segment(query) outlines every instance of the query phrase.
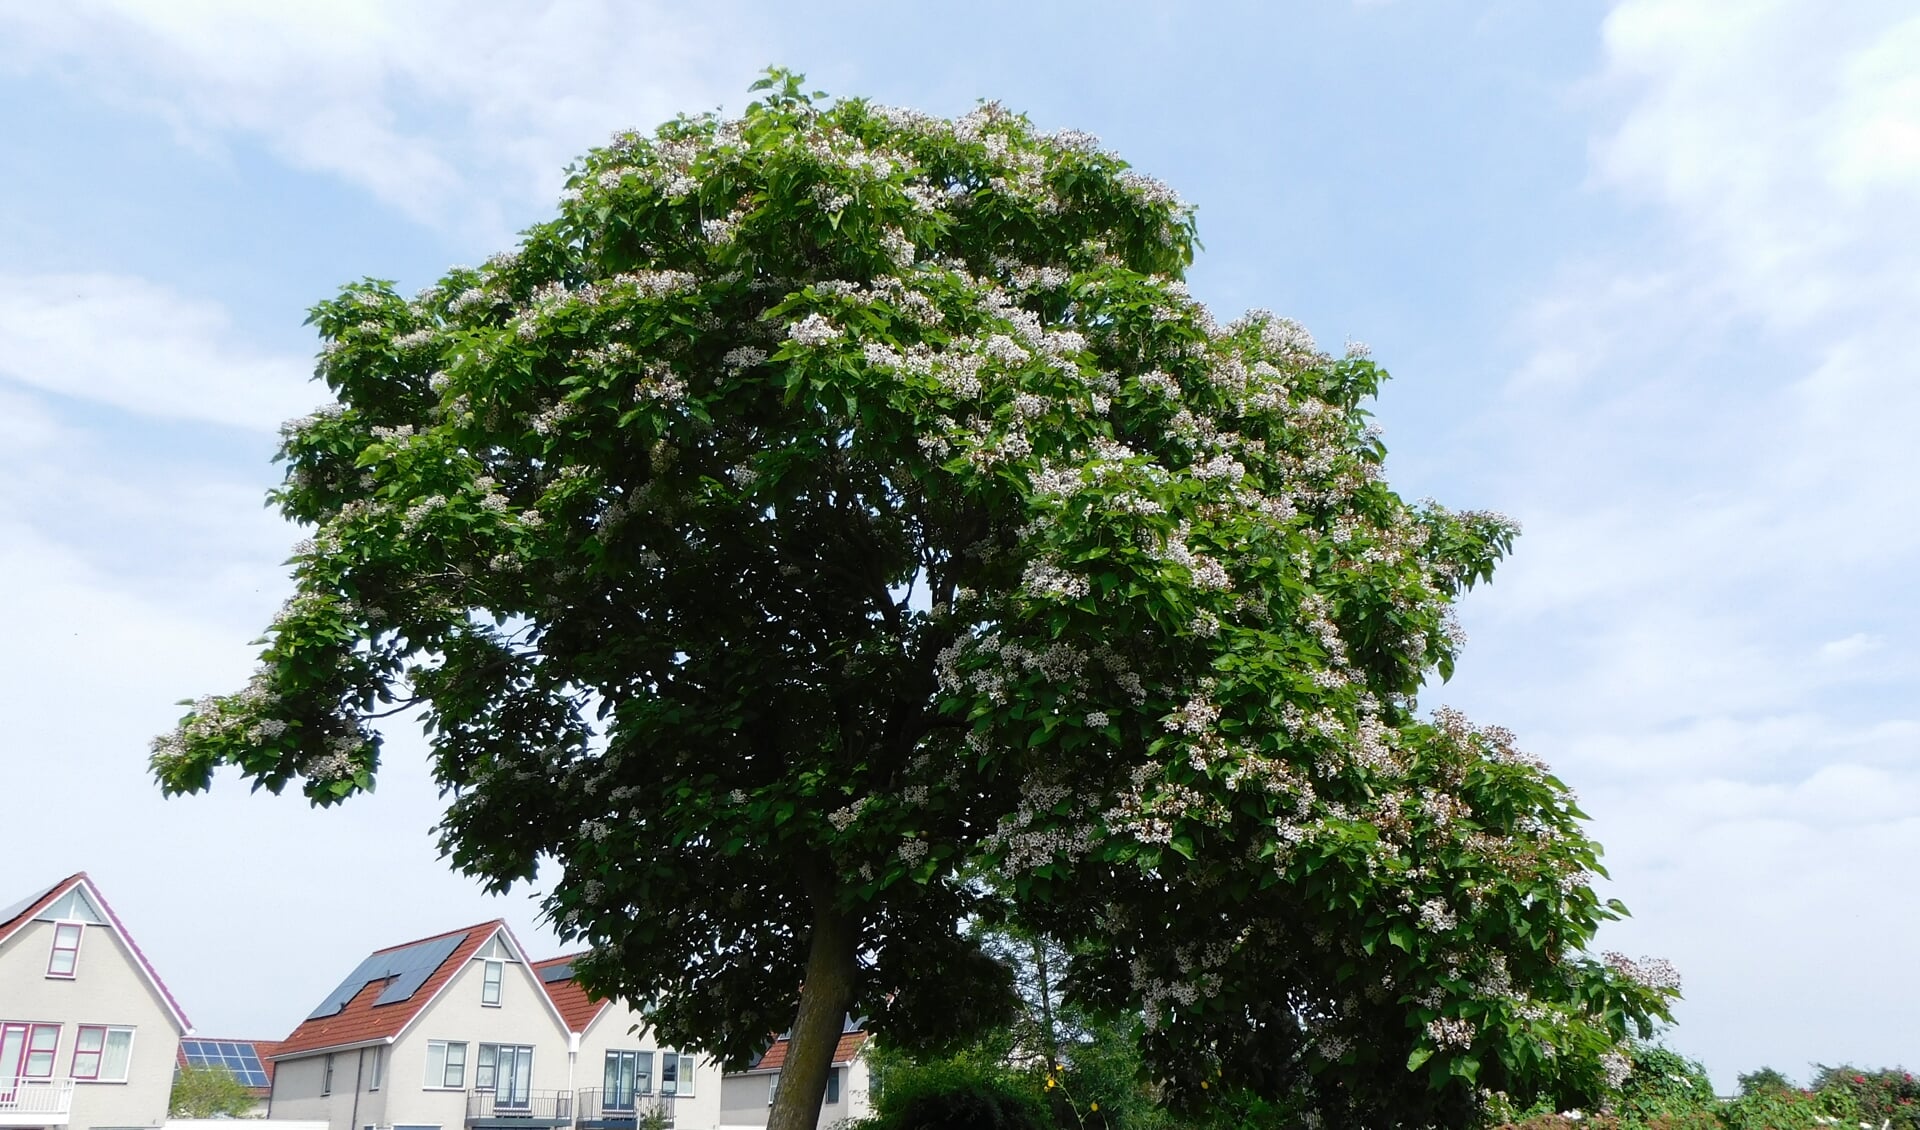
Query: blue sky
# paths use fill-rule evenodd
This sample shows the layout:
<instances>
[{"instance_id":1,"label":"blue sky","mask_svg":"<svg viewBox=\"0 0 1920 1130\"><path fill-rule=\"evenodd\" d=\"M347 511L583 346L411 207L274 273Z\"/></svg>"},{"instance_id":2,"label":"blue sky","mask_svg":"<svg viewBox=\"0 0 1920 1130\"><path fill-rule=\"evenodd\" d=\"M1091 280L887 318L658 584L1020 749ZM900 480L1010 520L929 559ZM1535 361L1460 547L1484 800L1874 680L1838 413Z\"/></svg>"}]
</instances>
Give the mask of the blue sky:
<instances>
[{"instance_id":1,"label":"blue sky","mask_svg":"<svg viewBox=\"0 0 1920 1130\"><path fill-rule=\"evenodd\" d=\"M504 914L536 953L553 948L524 896L485 899L436 860L428 830L438 809L412 734L399 733L378 795L330 813L228 787L165 803L144 775L145 740L172 723L177 699L239 685L254 636L288 590L280 563L296 534L261 508L277 422L315 405L306 305L363 274L421 287L451 264L479 261L550 210L566 161L618 128L745 101L745 87L768 62L802 69L819 88L950 114L993 97L1051 127L1084 128L1198 205L1205 252L1192 274L1196 293L1227 314L1258 305L1301 320L1328 346L1364 339L1396 377L1377 405L1402 493L1509 511L1527 526L1512 562L1464 608L1471 641L1456 679L1426 697L1511 726L1582 793L1632 919L1602 936L1607 947L1671 957L1688 981L1671 1044L1707 1063L1721 1087L1763 1063L1804 1078L1811 1061L1920 1065L1919 905L1907 877L1920 853L1920 526L1910 506L1920 461L1920 20L1906 3L1666 0L1465 3L809 5L508 4L78 0L57 6L0 0L0 577L17 644L0 656L0 796L8 797L16 894L83 867L99 881L205 1034L279 1037L369 948Z\"/></svg>"}]
</instances>

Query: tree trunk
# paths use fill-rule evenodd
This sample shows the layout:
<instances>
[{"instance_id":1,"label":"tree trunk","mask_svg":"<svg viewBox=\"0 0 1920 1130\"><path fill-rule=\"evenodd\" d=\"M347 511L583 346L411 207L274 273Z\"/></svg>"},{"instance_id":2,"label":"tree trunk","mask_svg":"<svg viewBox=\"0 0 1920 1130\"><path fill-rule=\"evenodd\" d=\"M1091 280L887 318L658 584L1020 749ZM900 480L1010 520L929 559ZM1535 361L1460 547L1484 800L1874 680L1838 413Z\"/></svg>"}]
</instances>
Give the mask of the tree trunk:
<instances>
[{"instance_id":1,"label":"tree trunk","mask_svg":"<svg viewBox=\"0 0 1920 1130\"><path fill-rule=\"evenodd\" d=\"M853 1001L857 971L858 923L835 907L829 883L809 883L815 914L805 978L787 1053L778 1078L778 1090L769 1113L768 1130L813 1130L818 1124L829 1071L849 1007Z\"/></svg>"}]
</instances>

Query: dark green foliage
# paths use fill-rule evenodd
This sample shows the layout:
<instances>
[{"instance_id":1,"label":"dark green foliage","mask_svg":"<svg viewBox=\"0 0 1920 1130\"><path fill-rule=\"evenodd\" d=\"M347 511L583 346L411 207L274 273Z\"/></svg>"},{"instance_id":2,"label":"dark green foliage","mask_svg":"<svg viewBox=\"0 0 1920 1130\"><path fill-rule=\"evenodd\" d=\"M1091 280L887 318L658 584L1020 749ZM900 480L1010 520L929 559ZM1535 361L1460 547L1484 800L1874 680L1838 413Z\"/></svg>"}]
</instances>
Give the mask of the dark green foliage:
<instances>
[{"instance_id":1,"label":"dark green foliage","mask_svg":"<svg viewBox=\"0 0 1920 1130\"><path fill-rule=\"evenodd\" d=\"M863 1130L1046 1130L1049 1124L1046 1110L1028 1082L1006 1067L964 1056L919 1063L898 1057L875 1064L875 1115L862 1124Z\"/></svg>"},{"instance_id":2,"label":"dark green foliage","mask_svg":"<svg viewBox=\"0 0 1920 1130\"><path fill-rule=\"evenodd\" d=\"M1754 1071L1738 1075L1737 1082L1742 1095L1779 1092L1793 1089L1791 1081L1782 1073L1771 1067L1762 1067Z\"/></svg>"},{"instance_id":3,"label":"dark green foliage","mask_svg":"<svg viewBox=\"0 0 1920 1130\"><path fill-rule=\"evenodd\" d=\"M795 1036L774 1121L790 1129L811 1113L844 1012L904 1046L937 1051L1002 1020L1010 986L963 927L1003 919L1065 943L1067 993L1089 1015L1139 1016L1140 1059L1172 1109L1202 1111L1223 1085L1376 1128L1462 1124L1489 1089L1568 1103L1599 1094L1624 1041L1666 1016L1678 984L1584 952L1600 924L1625 912L1593 891L1600 853L1569 790L1502 730L1422 707L1419 694L1456 659L1452 605L1507 553L1518 527L1501 515L1405 501L1384 480L1385 452L1365 406L1387 375L1359 350L1335 357L1269 312L1218 320L1181 280L1195 250L1192 210L1082 133L1047 133L994 104L955 120L806 94L795 75L772 74L742 119L683 118L588 153L553 217L481 267L456 269L411 300L370 279L313 308L333 403L285 427L280 512L313 530L291 559L297 592L267 630L259 673L237 694L203 699L153 748L152 769L167 792L200 791L227 765L258 787L332 804L374 787L385 716L416 710L447 802L440 842L455 865L498 891L542 873L557 931L591 946L576 968L594 992L643 1004L660 1039L740 1063L800 1017L832 1019Z\"/></svg>"}]
</instances>

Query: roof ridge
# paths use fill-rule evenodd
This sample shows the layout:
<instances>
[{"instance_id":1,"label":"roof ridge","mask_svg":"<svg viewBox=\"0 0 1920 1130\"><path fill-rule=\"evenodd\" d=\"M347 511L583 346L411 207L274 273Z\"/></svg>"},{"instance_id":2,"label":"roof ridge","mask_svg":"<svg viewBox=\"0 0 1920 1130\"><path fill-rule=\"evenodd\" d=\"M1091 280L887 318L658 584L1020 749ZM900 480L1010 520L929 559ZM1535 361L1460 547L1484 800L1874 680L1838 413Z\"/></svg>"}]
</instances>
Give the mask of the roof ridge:
<instances>
[{"instance_id":1,"label":"roof ridge","mask_svg":"<svg viewBox=\"0 0 1920 1130\"><path fill-rule=\"evenodd\" d=\"M507 926L505 920L500 918L463 927L442 931L403 942L381 947L368 951L368 956L391 952L458 934L469 933L478 930Z\"/></svg>"}]
</instances>

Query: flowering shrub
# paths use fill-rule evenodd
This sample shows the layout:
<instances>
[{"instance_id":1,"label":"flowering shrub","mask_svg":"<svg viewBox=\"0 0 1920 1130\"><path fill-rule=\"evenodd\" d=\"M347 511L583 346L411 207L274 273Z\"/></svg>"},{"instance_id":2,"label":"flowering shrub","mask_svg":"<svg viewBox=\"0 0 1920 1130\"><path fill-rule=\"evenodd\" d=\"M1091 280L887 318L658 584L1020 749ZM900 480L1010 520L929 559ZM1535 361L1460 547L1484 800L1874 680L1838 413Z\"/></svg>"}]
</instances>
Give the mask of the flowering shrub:
<instances>
[{"instance_id":1,"label":"flowering shrub","mask_svg":"<svg viewBox=\"0 0 1920 1130\"><path fill-rule=\"evenodd\" d=\"M1885 1123L1891 1130L1920 1130L1920 1084L1916 1084L1913 1074L1900 1067L1867 1071L1848 1066L1819 1067L1811 1086L1818 1093L1844 1095L1853 1105L1859 1119L1875 1126Z\"/></svg>"},{"instance_id":2,"label":"flowering shrub","mask_svg":"<svg viewBox=\"0 0 1920 1130\"><path fill-rule=\"evenodd\" d=\"M852 1010L905 1047L935 1047L997 1018L1008 978L960 929L989 910L1074 945L1065 983L1088 1008L1145 1017L1144 1062L1175 1106L1205 1106L1210 1079L1357 1125L1460 1124L1494 1091L1570 1104L1603 1094L1630 1068L1623 1041L1665 1014L1678 982L1661 964L1583 955L1599 923L1625 911L1593 893L1598 856L1570 791L1502 730L1418 705L1428 678L1451 673L1461 639L1451 605L1503 557L1517 528L1502 515L1405 502L1384 483L1384 447L1363 406L1386 376L1361 350L1330 356L1297 325L1262 311L1218 321L1180 281L1195 247L1190 209L1080 132L1045 132L992 104L952 121L854 99L829 103L778 74L742 119L684 118L592 151L572 172L559 212L508 252L407 298L372 280L314 308L333 403L285 427L280 510L314 529L292 558L297 593L269 628L260 672L240 694L203 699L153 748L153 770L169 792L205 789L219 765L326 805L373 786L383 713L418 706L449 801L441 842L457 866L502 889L550 859L563 873L546 904L561 932L593 944L578 971L595 992L649 1002L661 1038L743 1061L771 1031L795 1028L774 1125L811 1125L842 1016Z\"/></svg>"}]
</instances>

